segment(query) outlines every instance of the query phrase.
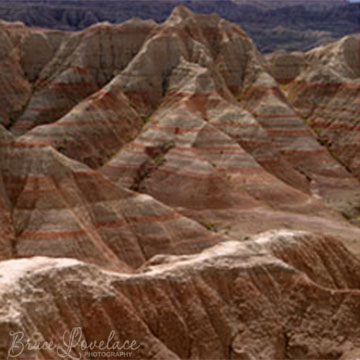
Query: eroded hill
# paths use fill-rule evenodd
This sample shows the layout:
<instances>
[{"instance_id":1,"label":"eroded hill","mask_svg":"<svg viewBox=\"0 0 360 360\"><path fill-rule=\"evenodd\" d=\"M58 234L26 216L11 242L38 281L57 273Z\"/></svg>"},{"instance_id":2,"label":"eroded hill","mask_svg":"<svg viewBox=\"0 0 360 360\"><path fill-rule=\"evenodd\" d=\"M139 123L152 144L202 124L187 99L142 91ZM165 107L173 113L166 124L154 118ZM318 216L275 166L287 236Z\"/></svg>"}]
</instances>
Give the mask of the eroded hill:
<instances>
[{"instance_id":1,"label":"eroded hill","mask_svg":"<svg viewBox=\"0 0 360 360\"><path fill-rule=\"evenodd\" d=\"M359 255L357 222L360 192L356 169L350 166L313 129L314 121L300 106L310 97L320 112L332 89L321 92L317 82L329 82L328 74L336 74L338 99L352 99L346 106L355 112L358 98L356 38L346 38L331 46L295 55L285 81L278 75L284 60L274 67L272 62L263 58L243 29L217 16L197 15L180 5L163 24L135 19L116 26L105 22L75 33L28 28L21 24L0 22L0 78L1 86L0 137L0 332L0 356L8 354L9 331L40 332L44 339L56 339L73 327L82 326L86 341L105 338L112 329L122 338L135 338L143 345L133 358L322 359L349 359L358 351ZM24 352L25 359L56 359L55 351ZM326 121L333 124L345 121L341 113L334 112Z\"/></svg>"},{"instance_id":2,"label":"eroded hill","mask_svg":"<svg viewBox=\"0 0 360 360\"><path fill-rule=\"evenodd\" d=\"M194 12L210 14L215 13L226 19L242 26L251 36L260 50L267 53L280 49L293 50L307 50L318 45L331 42L344 36L359 31L359 25L360 5L356 2L344 0L198 0L108 0L104 1L96 0L0 0L0 19L8 21L20 21L29 26L37 26L45 28L71 31L80 30L99 22L121 23L134 17L142 19L152 19L158 22L163 22L178 4L184 4Z\"/></svg>"}]
</instances>

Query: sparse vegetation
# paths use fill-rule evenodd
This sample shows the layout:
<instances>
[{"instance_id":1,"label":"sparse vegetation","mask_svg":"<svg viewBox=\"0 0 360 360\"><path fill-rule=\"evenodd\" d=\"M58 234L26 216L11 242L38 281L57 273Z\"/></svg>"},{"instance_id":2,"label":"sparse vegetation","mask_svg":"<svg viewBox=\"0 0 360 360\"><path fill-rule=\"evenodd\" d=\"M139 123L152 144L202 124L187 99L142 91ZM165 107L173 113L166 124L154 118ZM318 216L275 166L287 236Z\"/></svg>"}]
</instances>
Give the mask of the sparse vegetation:
<instances>
[{"instance_id":1,"label":"sparse vegetation","mask_svg":"<svg viewBox=\"0 0 360 360\"><path fill-rule=\"evenodd\" d=\"M279 84L279 87L282 92L283 92L286 96L288 92L287 85L283 84Z\"/></svg>"},{"instance_id":2,"label":"sparse vegetation","mask_svg":"<svg viewBox=\"0 0 360 360\"><path fill-rule=\"evenodd\" d=\"M158 155L153 159L155 163L156 164L158 165L162 163L163 161L164 163L165 158L165 154L160 154Z\"/></svg>"},{"instance_id":3,"label":"sparse vegetation","mask_svg":"<svg viewBox=\"0 0 360 360\"><path fill-rule=\"evenodd\" d=\"M240 102L244 101L246 100L246 96L244 92L241 92L236 98L237 101Z\"/></svg>"},{"instance_id":4,"label":"sparse vegetation","mask_svg":"<svg viewBox=\"0 0 360 360\"><path fill-rule=\"evenodd\" d=\"M66 146L62 144L61 144L57 146L56 149L58 151L62 153L66 153Z\"/></svg>"},{"instance_id":5,"label":"sparse vegetation","mask_svg":"<svg viewBox=\"0 0 360 360\"><path fill-rule=\"evenodd\" d=\"M216 232L216 229L214 224L210 223L204 223L203 225L207 230Z\"/></svg>"}]
</instances>

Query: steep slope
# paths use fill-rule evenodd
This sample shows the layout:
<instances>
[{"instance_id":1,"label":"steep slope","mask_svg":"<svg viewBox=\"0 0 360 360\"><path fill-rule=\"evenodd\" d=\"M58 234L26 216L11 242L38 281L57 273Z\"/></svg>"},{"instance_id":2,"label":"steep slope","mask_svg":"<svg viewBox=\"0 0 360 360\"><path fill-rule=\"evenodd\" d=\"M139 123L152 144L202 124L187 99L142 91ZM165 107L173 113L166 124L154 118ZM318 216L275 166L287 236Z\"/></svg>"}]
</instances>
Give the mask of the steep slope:
<instances>
[{"instance_id":1,"label":"steep slope","mask_svg":"<svg viewBox=\"0 0 360 360\"><path fill-rule=\"evenodd\" d=\"M38 126L26 134L18 141L22 143L36 145L40 144L45 145L51 145L65 155L82 162L93 168L101 166L108 160L123 146L135 137L138 133L143 125L143 120L131 105L130 101L126 97L119 88L110 83L87 98L69 111L65 116L51 124L47 125Z\"/></svg>"},{"instance_id":2,"label":"steep slope","mask_svg":"<svg viewBox=\"0 0 360 360\"><path fill-rule=\"evenodd\" d=\"M10 23L0 22L1 49L0 62L1 66L0 79L2 85L0 123L11 129L22 116L32 98L33 94L36 90L35 83L41 71L51 59L54 55L61 41L68 36L65 32L42 30L33 28L29 28L20 23Z\"/></svg>"},{"instance_id":3,"label":"steep slope","mask_svg":"<svg viewBox=\"0 0 360 360\"><path fill-rule=\"evenodd\" d=\"M52 191L78 171L88 173L85 182L95 183L93 192L100 191L104 199L110 199L117 185L148 194L213 231L219 231L239 239L258 232L281 227L304 230L318 230L342 236L353 249L357 230L350 226L336 210L351 218L359 205L358 182L316 140L311 132L286 100L276 82L267 72L266 64L249 37L238 27L217 16L197 15L180 5L162 25L134 20L121 25L98 24L80 33L56 36L53 58L30 75L30 64L23 75L36 89L24 112L10 129L16 134L25 131L27 124L34 129L17 138L13 146L6 149L2 167L5 191L11 203L14 226L20 255L35 255L37 251L26 245L28 230L35 235L48 227L53 231L60 226L55 220L57 207L68 209L61 190L51 207L55 211L33 211L43 200L45 208L51 203L46 196L35 199L39 187L41 194ZM80 212L80 220L74 220L72 210L64 213L61 229L70 234L84 233L102 243L109 240L97 230L99 220L94 215ZM88 98L75 84L85 75L94 86ZM109 180L62 156L58 152L100 170ZM75 182L73 186L80 202L88 202L86 191ZM51 112L34 111L32 104L39 101L51 105ZM55 97L53 91L63 79L65 73L69 80ZM23 67L31 63L24 51ZM30 35L21 35L19 44L23 44ZM66 113L59 120L53 112ZM115 222L123 216L114 211ZM122 191L114 197L122 200ZM33 120L26 120L31 112ZM52 124L40 126L44 121ZM74 102L71 93L77 94ZM76 205L72 200L70 210ZM142 261L135 260L137 267Z\"/></svg>"},{"instance_id":4,"label":"steep slope","mask_svg":"<svg viewBox=\"0 0 360 360\"><path fill-rule=\"evenodd\" d=\"M360 64L359 60L360 48L360 36L348 36L338 42L325 47L315 49L305 54L304 59L308 65L294 80L289 86L288 91L290 101L313 129L322 143L324 143L334 156L343 164L359 179L360 174L359 149L359 90Z\"/></svg>"},{"instance_id":5,"label":"steep slope","mask_svg":"<svg viewBox=\"0 0 360 360\"><path fill-rule=\"evenodd\" d=\"M28 100L31 92L31 87L29 83L25 78L20 63L20 58L17 49L9 35L13 32L8 30L8 26L12 31L15 25L5 24L0 21L0 81L2 85L0 92L0 125L9 126L16 120L16 114L20 113ZM23 25L22 29L26 29Z\"/></svg>"},{"instance_id":6,"label":"steep slope","mask_svg":"<svg viewBox=\"0 0 360 360\"><path fill-rule=\"evenodd\" d=\"M0 23L0 79L3 83L0 143L0 359L9 357L12 331L21 331L32 338L59 343L76 327L87 342L106 340L114 329L114 341L136 340L140 347L121 356L140 359L237 359L258 360L281 359L355 359L359 350L360 250L358 244L360 230L348 220L355 222L360 200L359 182L312 128L312 120L294 94L309 73L321 82L328 81L330 75L357 84L357 44L348 40L312 52L263 58L248 35L239 27L215 15L199 15L180 5L163 24L133 20L121 25L99 24L77 33L54 32L27 28L21 24ZM58 358L57 349L26 349L19 359L45 360ZM90 355L78 347L70 353L83 358L119 358L113 354ZM327 105L329 88L314 101L314 112ZM352 112L360 95L354 92L347 98ZM342 90L334 95L334 101L346 101ZM300 98L315 90L309 86ZM290 63L293 68L282 71Z\"/></svg>"},{"instance_id":7,"label":"steep slope","mask_svg":"<svg viewBox=\"0 0 360 360\"><path fill-rule=\"evenodd\" d=\"M333 157L327 148L318 142L299 114L294 110L280 90L275 81L267 74L261 74L249 89L240 95L243 99L244 107L251 112L254 116L267 131L273 144L278 147L281 154L301 173L305 175L309 182L311 191L314 195L318 195L331 205L350 218L354 215L354 210L359 207L359 194L357 190L358 183L347 169Z\"/></svg>"},{"instance_id":8,"label":"steep slope","mask_svg":"<svg viewBox=\"0 0 360 360\"><path fill-rule=\"evenodd\" d=\"M220 237L209 232L200 225L180 216L176 211L165 206L148 196L133 193L114 185L108 180L86 166L69 159L49 147L43 146L28 146L16 143L1 147L2 159L0 166L4 187L8 197L15 237L13 241L13 256L24 257L39 255L62 257L72 257L91 262L96 262L105 267L127 270L138 267L143 264L145 260L158 253L191 253L196 252L219 241Z\"/></svg>"},{"instance_id":9,"label":"steep slope","mask_svg":"<svg viewBox=\"0 0 360 360\"><path fill-rule=\"evenodd\" d=\"M273 208L309 214L313 210L333 218L331 211L304 193L320 196L328 203L346 214L352 213L359 203L358 183L316 140L301 119L286 101L275 81L265 71L264 64L254 45L242 30L216 16L209 17L194 14L184 7L178 7L167 21L145 42L143 47L126 68L113 81L130 99L140 113L149 114L149 122L137 139L106 164L101 171L115 181L134 189L147 192L169 205L187 209L201 209L202 223L213 224L219 220L212 214L205 215L204 209L212 207L233 209L235 202L245 209L267 205ZM239 225L238 214L232 221ZM187 190L176 192L179 187ZM302 222L296 219L298 226Z\"/></svg>"},{"instance_id":10,"label":"steep slope","mask_svg":"<svg viewBox=\"0 0 360 360\"><path fill-rule=\"evenodd\" d=\"M8 259L13 257L13 241L15 237L14 231L11 219L11 207L9 199L4 184L2 173L0 171L0 260ZM0 164L4 162L3 153L2 148L12 143L13 139L11 135L0 125Z\"/></svg>"},{"instance_id":11,"label":"steep slope","mask_svg":"<svg viewBox=\"0 0 360 360\"><path fill-rule=\"evenodd\" d=\"M102 173L123 186L149 194L213 229L224 231L239 239L259 230L284 226L283 210L286 213L286 226L299 229L308 229L342 233L347 226L338 216L318 200L291 187L264 169L241 146L242 134L237 134L240 140L236 141L231 137L234 133L234 123L228 126L229 113L223 110L230 105L215 92L215 87L207 70L202 67L183 62L173 72L170 78L168 91L172 94L153 115L141 134L136 140L127 146L101 169ZM237 116L242 120L238 126L246 126L249 121L254 124L255 136L259 133L271 143L261 127L250 114L244 113L235 103L230 114ZM252 140L254 152L262 149L256 149L256 138ZM325 217L330 220L326 227L323 222ZM290 213L307 214L302 217ZM334 227L334 223L341 227L337 231ZM350 239L356 234L352 233ZM296 172L291 168L296 177Z\"/></svg>"},{"instance_id":12,"label":"steep slope","mask_svg":"<svg viewBox=\"0 0 360 360\"><path fill-rule=\"evenodd\" d=\"M58 46L57 50L48 62L43 64L37 63L40 69L37 77L33 74L27 73L29 80L33 81L33 92L22 112L11 124L11 131L17 134L22 134L36 126L56 121L67 113L75 105L105 85L114 75L118 71L122 70L136 53L144 40L155 24L151 22L145 22L135 20L113 27L106 23L95 25L81 33L68 33ZM28 59L23 61L25 72L28 66L33 68ZM25 39L25 47L32 46L31 40ZM46 49L39 49L39 51L46 51Z\"/></svg>"},{"instance_id":13,"label":"steep slope","mask_svg":"<svg viewBox=\"0 0 360 360\"><path fill-rule=\"evenodd\" d=\"M348 354L359 348L358 335L360 325L356 315L359 310L359 263L336 239L286 231L263 234L244 243L234 242L222 243L195 256L155 258L140 272L131 276L107 271L74 260L41 258L14 260L0 263L0 301L3 311L0 316L0 335L5 341L0 344L0 355L5 356L10 345L7 341L9 331L23 331L26 337L39 332L41 339L53 340L62 351L66 351L62 338L68 343L71 330L81 324L82 332L75 336L75 340L96 341L107 340L111 331L116 331L110 345L117 341L122 344L125 340L136 341L137 351L129 351L127 357L135 359L255 359L259 360L278 359L337 359L341 356L351 360ZM23 352L23 359L54 359L58 356L55 349ZM86 356L86 351L74 343L71 353Z\"/></svg>"}]
</instances>

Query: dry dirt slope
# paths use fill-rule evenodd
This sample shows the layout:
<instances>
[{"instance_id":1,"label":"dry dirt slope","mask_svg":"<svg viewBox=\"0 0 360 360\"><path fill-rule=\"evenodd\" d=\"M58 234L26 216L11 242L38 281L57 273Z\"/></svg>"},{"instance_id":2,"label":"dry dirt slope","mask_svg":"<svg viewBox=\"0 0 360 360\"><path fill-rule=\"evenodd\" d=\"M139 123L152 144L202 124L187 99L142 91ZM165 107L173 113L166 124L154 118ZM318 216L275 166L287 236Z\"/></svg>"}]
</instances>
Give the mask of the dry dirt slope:
<instances>
[{"instance_id":1,"label":"dry dirt slope","mask_svg":"<svg viewBox=\"0 0 360 360\"><path fill-rule=\"evenodd\" d=\"M87 340L104 339L113 328L121 338L135 338L143 345L133 358L262 359L348 359L357 351L359 291L359 230L354 224L359 211L359 185L353 171L320 141L296 103L288 99L272 75L271 67L259 53L250 38L238 27L216 16L196 15L180 5L163 24L133 20L120 25L98 24L76 34L28 28L18 23L0 23L0 80L1 84L0 137L0 330L2 356L7 354L10 330L21 330L29 334L39 331L44 339L59 339L66 329L82 325ZM337 51L328 65L324 60L323 71L342 73L341 51ZM56 359L55 352L35 351L22 355L27 359ZM315 92L316 103L323 101L323 94ZM346 87L348 80L344 75L339 81ZM350 46L345 59L353 59ZM355 109L356 94L350 108Z\"/></svg>"},{"instance_id":2,"label":"dry dirt slope","mask_svg":"<svg viewBox=\"0 0 360 360\"><path fill-rule=\"evenodd\" d=\"M359 107L360 63L360 35L353 35L346 37L335 43L314 49L306 53L297 53L298 65L288 80L288 89L289 100L312 128L321 142L325 144L330 150L355 176L360 177L359 142ZM285 67L279 64L278 72ZM286 66L283 60L282 64Z\"/></svg>"}]
</instances>

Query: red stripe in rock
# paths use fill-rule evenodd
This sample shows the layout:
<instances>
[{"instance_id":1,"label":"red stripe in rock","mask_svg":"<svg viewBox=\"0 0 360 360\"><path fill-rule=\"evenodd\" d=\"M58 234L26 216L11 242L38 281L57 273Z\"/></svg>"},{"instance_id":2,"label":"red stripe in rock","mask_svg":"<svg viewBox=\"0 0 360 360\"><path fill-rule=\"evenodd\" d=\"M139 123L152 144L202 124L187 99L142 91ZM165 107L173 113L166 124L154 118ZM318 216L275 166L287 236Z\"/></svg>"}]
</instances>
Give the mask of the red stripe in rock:
<instances>
[{"instance_id":1,"label":"red stripe in rock","mask_svg":"<svg viewBox=\"0 0 360 360\"><path fill-rule=\"evenodd\" d=\"M180 218L181 215L175 212L173 213L158 216L136 217L130 218L109 222L103 222L99 223L94 226L90 226L80 230L64 231L35 231L25 230L21 235L21 240L28 239L46 239L50 239L63 238L61 239L71 238L83 235L86 235L86 231L93 231L100 230L104 228L117 228L122 227L128 225L132 223L153 222L153 223L170 221L175 219Z\"/></svg>"},{"instance_id":2,"label":"red stripe in rock","mask_svg":"<svg viewBox=\"0 0 360 360\"><path fill-rule=\"evenodd\" d=\"M335 111L343 112L358 113L359 113L360 116L360 111L358 107L352 108L347 108L343 106L333 106L328 104L326 105L321 105L319 104L313 105L306 102L302 103L303 102L299 103L296 102L295 106L298 108L304 108L311 109L315 108L315 112L314 114L315 116L317 111L322 110L328 110L332 112ZM332 115L334 114L329 114Z\"/></svg>"}]
</instances>

